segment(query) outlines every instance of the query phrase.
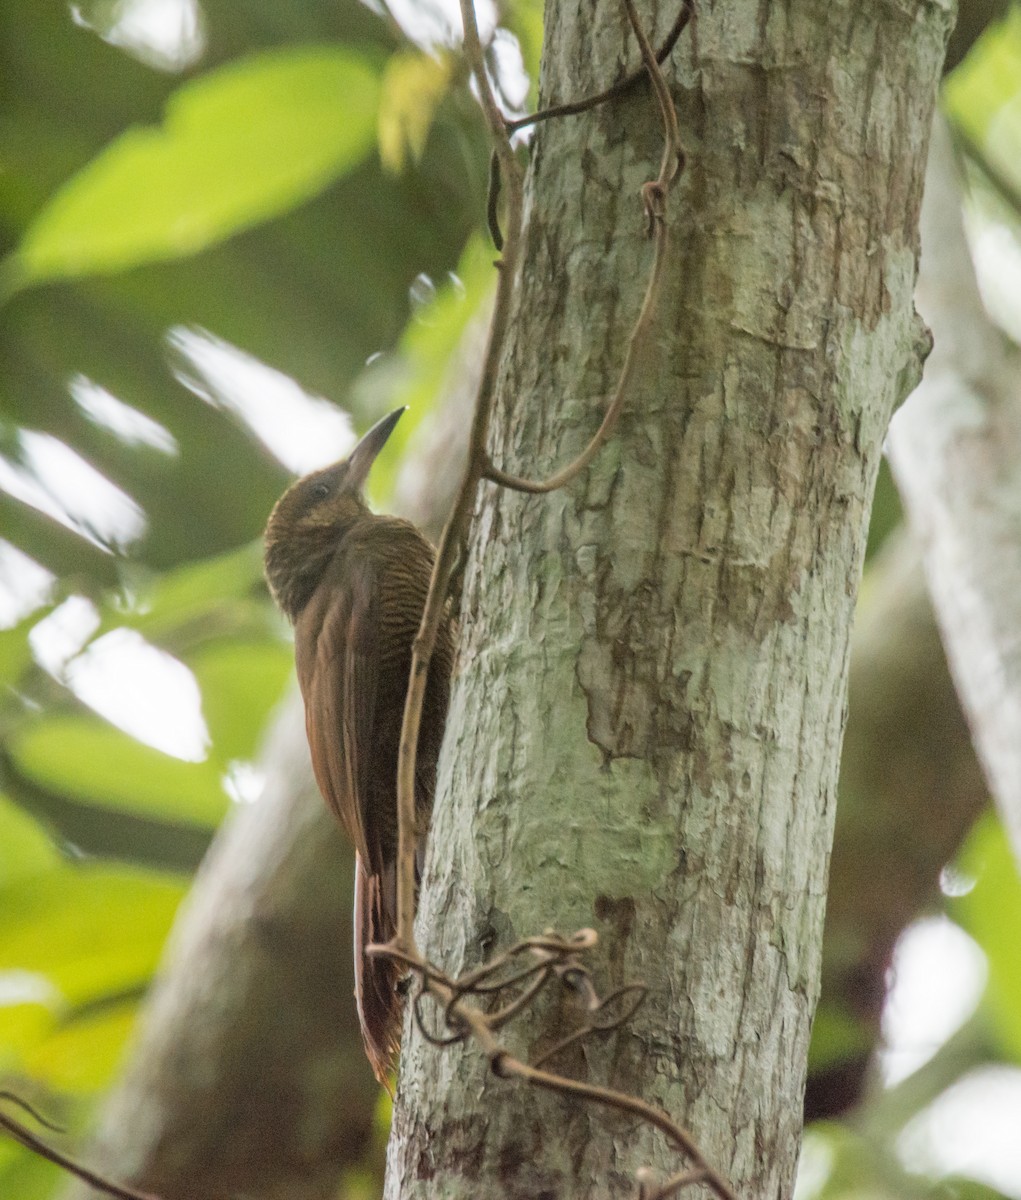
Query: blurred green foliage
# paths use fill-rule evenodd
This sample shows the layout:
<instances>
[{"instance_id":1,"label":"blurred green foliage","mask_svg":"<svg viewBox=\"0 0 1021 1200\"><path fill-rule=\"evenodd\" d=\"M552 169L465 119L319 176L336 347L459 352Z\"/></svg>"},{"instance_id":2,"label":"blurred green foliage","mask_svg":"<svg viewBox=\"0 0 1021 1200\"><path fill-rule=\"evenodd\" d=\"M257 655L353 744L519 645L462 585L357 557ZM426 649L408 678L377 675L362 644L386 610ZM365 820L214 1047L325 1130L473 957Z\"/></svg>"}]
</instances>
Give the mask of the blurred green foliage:
<instances>
[{"instance_id":1,"label":"blurred green foliage","mask_svg":"<svg viewBox=\"0 0 1021 1200\"><path fill-rule=\"evenodd\" d=\"M949 903L950 913L984 950L987 959L989 976L983 1003L983 1013L992 1039L1005 1059L1021 1065L1021 957L1021 879L1018 874L1017 862L1002 825L990 815L976 826L958 865L964 880L974 881L974 886Z\"/></svg>"},{"instance_id":2,"label":"blurred green foliage","mask_svg":"<svg viewBox=\"0 0 1021 1200\"><path fill-rule=\"evenodd\" d=\"M182 85L168 100L163 125L157 129L128 128L52 196L29 224L4 269L10 286L38 285L42 281L116 272L149 263L185 257L299 205L362 162L374 141L379 84L371 59L342 49L320 48L265 53L218 68Z\"/></svg>"},{"instance_id":3,"label":"blurred green foliage","mask_svg":"<svg viewBox=\"0 0 1021 1200\"><path fill-rule=\"evenodd\" d=\"M944 91L945 109L955 124L989 152L1005 170L1012 172L1021 184L1018 166L1021 148L1021 9L1014 4L1003 21L992 26L979 38L966 59L947 80Z\"/></svg>"}]
</instances>

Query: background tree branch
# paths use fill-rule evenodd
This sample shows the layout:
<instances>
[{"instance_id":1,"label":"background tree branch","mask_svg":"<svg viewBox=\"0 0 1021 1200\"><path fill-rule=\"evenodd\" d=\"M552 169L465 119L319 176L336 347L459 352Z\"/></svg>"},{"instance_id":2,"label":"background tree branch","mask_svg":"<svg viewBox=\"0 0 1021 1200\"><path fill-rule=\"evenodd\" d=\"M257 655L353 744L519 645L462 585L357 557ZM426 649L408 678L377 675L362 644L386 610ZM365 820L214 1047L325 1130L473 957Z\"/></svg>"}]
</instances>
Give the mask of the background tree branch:
<instances>
[{"instance_id":1,"label":"background tree branch","mask_svg":"<svg viewBox=\"0 0 1021 1200\"><path fill-rule=\"evenodd\" d=\"M1021 593L1021 426L1017 355L988 319L979 294L962 222L960 187L950 138L941 118L935 124L921 228L923 248L917 292L919 310L931 327L935 343L921 384L891 423L888 454L909 516L922 548L927 578L950 663L986 775L1017 854L1021 855L1021 640L1018 636L1017 598Z\"/></svg>"},{"instance_id":2,"label":"background tree branch","mask_svg":"<svg viewBox=\"0 0 1021 1200\"><path fill-rule=\"evenodd\" d=\"M293 694L276 719L262 759L268 782L258 803L240 808L219 834L200 871L175 930L125 1072L106 1105L96 1141L84 1157L113 1178L156 1192L165 1200L182 1200L243 1194L264 1200L325 1200L336 1195L340 1171L365 1161L377 1088L362 1052L352 997L351 936L352 857L335 822L324 809L310 772L300 696ZM94 1196L92 1190L74 1183L68 1197Z\"/></svg>"},{"instance_id":3,"label":"background tree branch","mask_svg":"<svg viewBox=\"0 0 1021 1200\"><path fill-rule=\"evenodd\" d=\"M905 927L937 902L941 870L951 861L987 800L987 789L949 673L923 575L918 547L906 530L893 533L870 568L856 614L852 643L848 696L848 718L842 755L837 815L827 903L820 1011L832 1021L845 1021L854 1039L834 1061L823 1061L809 1074L805 1107L807 1120L837 1117L861 1102L877 1046L893 948Z\"/></svg>"}]
</instances>

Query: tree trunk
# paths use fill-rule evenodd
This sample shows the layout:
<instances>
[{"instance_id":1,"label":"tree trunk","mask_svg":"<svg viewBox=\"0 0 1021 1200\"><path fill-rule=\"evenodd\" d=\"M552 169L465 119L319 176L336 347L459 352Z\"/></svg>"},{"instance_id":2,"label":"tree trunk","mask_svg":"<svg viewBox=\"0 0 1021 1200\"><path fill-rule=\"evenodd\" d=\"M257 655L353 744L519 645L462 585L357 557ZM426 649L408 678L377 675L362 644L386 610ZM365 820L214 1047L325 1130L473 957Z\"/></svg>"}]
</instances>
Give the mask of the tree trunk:
<instances>
[{"instance_id":1,"label":"tree trunk","mask_svg":"<svg viewBox=\"0 0 1021 1200\"><path fill-rule=\"evenodd\" d=\"M808 1034L818 983L823 910L846 687L849 631L880 447L891 411L916 379L925 338L912 306L922 170L950 10L941 3L806 2L796 6L706 5L668 64L690 160L670 207L675 246L650 351L614 441L566 491L540 498L483 489L465 578L463 637L418 926L423 945L450 972L470 967L520 935L594 925L604 938L596 969L605 990L637 977L649 984L649 999L627 1030L560 1057L555 1066L654 1100L689 1128L745 1197L788 1196L797 1157ZM533 141L525 251L493 440L498 464L541 477L578 450L598 424L638 308L652 249L642 239L638 187L657 172L659 137L653 101L645 87L595 113L541 125ZM626 1194L639 1165L672 1172L682 1165L658 1135L632 1120L493 1080L475 1048L436 1049L409 1026L389 1161L388 1196L597 1197ZM544 103L598 90L635 59L622 9L550 2L542 76ZM570 1001L532 1012L505 1034L508 1048L527 1058L555 1038ZM659 37L675 16L666 8L654 14Z\"/></svg>"}]
</instances>

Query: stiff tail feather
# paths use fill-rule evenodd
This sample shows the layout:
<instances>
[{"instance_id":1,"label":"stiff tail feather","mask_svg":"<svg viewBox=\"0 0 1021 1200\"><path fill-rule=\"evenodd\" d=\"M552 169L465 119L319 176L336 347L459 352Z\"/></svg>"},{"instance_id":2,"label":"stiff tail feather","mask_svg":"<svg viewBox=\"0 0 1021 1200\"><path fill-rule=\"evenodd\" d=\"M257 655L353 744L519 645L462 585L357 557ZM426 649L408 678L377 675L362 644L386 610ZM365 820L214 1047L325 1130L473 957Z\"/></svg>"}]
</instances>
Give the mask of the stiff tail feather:
<instances>
[{"instance_id":1,"label":"stiff tail feather","mask_svg":"<svg viewBox=\"0 0 1021 1200\"><path fill-rule=\"evenodd\" d=\"M404 1003L397 988L403 972L393 960L383 957L367 957L363 951L368 944L388 942L396 932L393 904L382 895L381 880L367 872L360 856L356 855L356 869L354 911L354 960L355 996L365 1051L377 1080L393 1095L392 1077L400 1047Z\"/></svg>"}]
</instances>

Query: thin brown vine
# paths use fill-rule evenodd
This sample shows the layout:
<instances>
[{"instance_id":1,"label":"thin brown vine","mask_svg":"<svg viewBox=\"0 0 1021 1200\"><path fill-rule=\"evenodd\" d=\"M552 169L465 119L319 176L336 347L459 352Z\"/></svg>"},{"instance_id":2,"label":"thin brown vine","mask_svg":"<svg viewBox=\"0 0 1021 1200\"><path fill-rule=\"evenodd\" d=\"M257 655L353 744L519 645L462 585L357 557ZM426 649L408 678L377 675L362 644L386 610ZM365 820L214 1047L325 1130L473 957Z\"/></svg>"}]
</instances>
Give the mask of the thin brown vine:
<instances>
[{"instance_id":1,"label":"thin brown vine","mask_svg":"<svg viewBox=\"0 0 1021 1200\"><path fill-rule=\"evenodd\" d=\"M98 1191L117 1200L161 1200L155 1194L134 1189L110 1179L70 1157L54 1147L0 1107L0 1128L14 1140L37 1155L53 1163ZM2 1090L0 1094L0 1105L5 1103L19 1108L48 1130L60 1132L59 1128L43 1116L31 1105L13 1092Z\"/></svg>"}]
</instances>

